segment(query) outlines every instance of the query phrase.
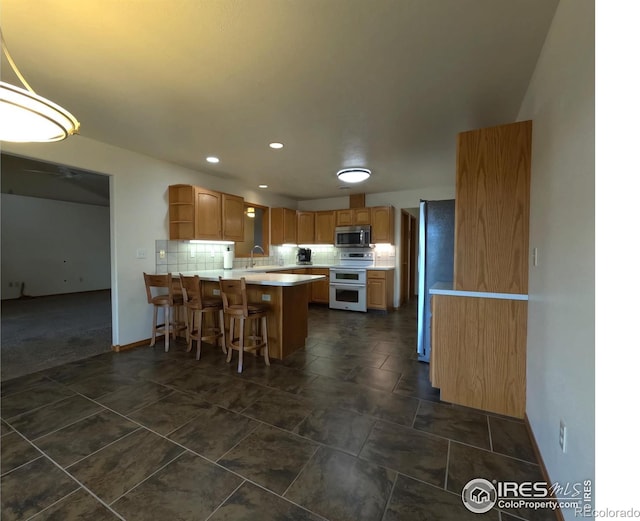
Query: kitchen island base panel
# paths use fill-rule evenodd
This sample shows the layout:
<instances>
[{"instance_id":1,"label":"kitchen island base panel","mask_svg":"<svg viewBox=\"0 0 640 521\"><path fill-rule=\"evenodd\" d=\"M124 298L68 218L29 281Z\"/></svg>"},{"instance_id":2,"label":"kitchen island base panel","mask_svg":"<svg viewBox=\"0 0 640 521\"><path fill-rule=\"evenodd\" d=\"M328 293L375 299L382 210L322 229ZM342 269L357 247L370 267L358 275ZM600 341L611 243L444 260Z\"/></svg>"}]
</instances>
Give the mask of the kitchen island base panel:
<instances>
[{"instance_id":1,"label":"kitchen island base panel","mask_svg":"<svg viewBox=\"0 0 640 521\"><path fill-rule=\"evenodd\" d=\"M269 348L269 358L281 360L298 349L305 347L308 328L308 285L282 286L268 286L247 284L247 296L249 301L259 303L268 309L267 314L267 321ZM215 281L204 281L204 295L214 295L215 290L219 291L219 283ZM228 329L228 319L226 319L226 326Z\"/></svg>"}]
</instances>

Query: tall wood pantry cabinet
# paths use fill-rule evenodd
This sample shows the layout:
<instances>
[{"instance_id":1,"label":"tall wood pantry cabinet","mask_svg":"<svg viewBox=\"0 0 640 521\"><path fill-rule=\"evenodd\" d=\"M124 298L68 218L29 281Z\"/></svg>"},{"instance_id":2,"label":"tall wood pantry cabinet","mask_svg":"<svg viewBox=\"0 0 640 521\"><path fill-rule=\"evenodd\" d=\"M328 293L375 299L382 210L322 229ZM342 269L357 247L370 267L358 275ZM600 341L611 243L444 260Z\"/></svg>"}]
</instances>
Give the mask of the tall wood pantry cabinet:
<instances>
[{"instance_id":1,"label":"tall wood pantry cabinet","mask_svg":"<svg viewBox=\"0 0 640 521\"><path fill-rule=\"evenodd\" d=\"M453 290L432 295L431 381L433 385L440 388L441 400L519 418L524 417L526 388L526 325L527 317L530 165L531 157L531 120L462 133L458 136L457 151L454 267Z\"/></svg>"}]
</instances>

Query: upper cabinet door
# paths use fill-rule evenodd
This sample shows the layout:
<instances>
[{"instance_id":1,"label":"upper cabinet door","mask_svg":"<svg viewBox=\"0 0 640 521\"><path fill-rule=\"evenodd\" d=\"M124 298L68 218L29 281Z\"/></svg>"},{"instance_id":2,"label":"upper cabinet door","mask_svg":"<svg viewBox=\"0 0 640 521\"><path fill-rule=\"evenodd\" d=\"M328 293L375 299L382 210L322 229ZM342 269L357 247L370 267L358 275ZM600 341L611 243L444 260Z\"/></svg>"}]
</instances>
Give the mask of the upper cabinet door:
<instances>
[{"instance_id":1,"label":"upper cabinet door","mask_svg":"<svg viewBox=\"0 0 640 521\"><path fill-rule=\"evenodd\" d=\"M297 211L297 244L313 244L315 241L315 212L309 211Z\"/></svg>"},{"instance_id":2,"label":"upper cabinet door","mask_svg":"<svg viewBox=\"0 0 640 521\"><path fill-rule=\"evenodd\" d=\"M229 194L222 194L222 212L223 234L224 240L240 242L244 240L244 198Z\"/></svg>"},{"instance_id":3,"label":"upper cabinet door","mask_svg":"<svg viewBox=\"0 0 640 521\"><path fill-rule=\"evenodd\" d=\"M370 208L357 208L352 210L352 224L357 225L367 225L371 224Z\"/></svg>"},{"instance_id":4,"label":"upper cabinet door","mask_svg":"<svg viewBox=\"0 0 640 521\"><path fill-rule=\"evenodd\" d=\"M196 187L195 190L195 238L203 240L222 240L221 209L222 202L220 193Z\"/></svg>"},{"instance_id":5,"label":"upper cabinet door","mask_svg":"<svg viewBox=\"0 0 640 521\"><path fill-rule=\"evenodd\" d=\"M372 232L372 243L385 243L394 244L394 208L389 206L384 206L382 207L371 207L370 209Z\"/></svg>"},{"instance_id":6,"label":"upper cabinet door","mask_svg":"<svg viewBox=\"0 0 640 521\"><path fill-rule=\"evenodd\" d=\"M334 244L335 238L335 211L317 211L315 217L315 243L320 244Z\"/></svg>"},{"instance_id":7,"label":"upper cabinet door","mask_svg":"<svg viewBox=\"0 0 640 521\"><path fill-rule=\"evenodd\" d=\"M297 219L296 210L285 208L271 208L271 244L275 245L290 244L296 244L297 240Z\"/></svg>"},{"instance_id":8,"label":"upper cabinet door","mask_svg":"<svg viewBox=\"0 0 640 521\"><path fill-rule=\"evenodd\" d=\"M284 232L283 236L284 240L284 243L291 244L296 244L297 238L297 218L296 211L291 209L285 208L284 211L284 217L283 221L284 227Z\"/></svg>"},{"instance_id":9,"label":"upper cabinet door","mask_svg":"<svg viewBox=\"0 0 640 521\"><path fill-rule=\"evenodd\" d=\"M458 135L457 152L454 275L454 289L461 290L526 294L528 290L528 251L529 205L531 147L531 120L495 127L465 132Z\"/></svg>"},{"instance_id":10,"label":"upper cabinet door","mask_svg":"<svg viewBox=\"0 0 640 521\"><path fill-rule=\"evenodd\" d=\"M336 218L336 226L348 226L353 224L353 209L344 209L342 210L337 210L335 218Z\"/></svg>"}]
</instances>

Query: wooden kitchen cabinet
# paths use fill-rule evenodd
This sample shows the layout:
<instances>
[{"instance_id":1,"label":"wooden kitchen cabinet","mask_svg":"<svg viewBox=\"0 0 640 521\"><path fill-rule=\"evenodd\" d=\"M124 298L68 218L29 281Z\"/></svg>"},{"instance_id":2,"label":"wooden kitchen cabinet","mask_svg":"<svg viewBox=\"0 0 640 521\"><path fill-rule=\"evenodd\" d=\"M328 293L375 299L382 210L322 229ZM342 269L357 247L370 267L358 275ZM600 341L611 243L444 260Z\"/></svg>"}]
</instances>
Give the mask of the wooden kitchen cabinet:
<instances>
[{"instance_id":1,"label":"wooden kitchen cabinet","mask_svg":"<svg viewBox=\"0 0 640 521\"><path fill-rule=\"evenodd\" d=\"M368 225L371 223L370 208L357 208L352 210L353 212L352 225Z\"/></svg>"},{"instance_id":2,"label":"wooden kitchen cabinet","mask_svg":"<svg viewBox=\"0 0 640 521\"><path fill-rule=\"evenodd\" d=\"M454 290L514 293L524 294L528 293L528 261L531 140L531 120L501 126L464 132L458 135L457 152L454 275Z\"/></svg>"},{"instance_id":3,"label":"wooden kitchen cabinet","mask_svg":"<svg viewBox=\"0 0 640 521\"><path fill-rule=\"evenodd\" d=\"M190 239L195 237L195 196L193 187L189 185L175 185L169 187L169 191L168 195L169 201L169 231L170 239Z\"/></svg>"},{"instance_id":4,"label":"wooden kitchen cabinet","mask_svg":"<svg viewBox=\"0 0 640 521\"><path fill-rule=\"evenodd\" d=\"M371 225L372 229L372 243L385 243L394 244L394 239L395 229L394 225L395 209L391 206L382 206L378 207L373 207L369 208L370 212Z\"/></svg>"},{"instance_id":5,"label":"wooden kitchen cabinet","mask_svg":"<svg viewBox=\"0 0 640 521\"><path fill-rule=\"evenodd\" d=\"M352 208L350 209L338 210L335 212L336 216L336 226L365 225L370 225L370 208Z\"/></svg>"},{"instance_id":6,"label":"wooden kitchen cabinet","mask_svg":"<svg viewBox=\"0 0 640 521\"><path fill-rule=\"evenodd\" d=\"M221 193L190 185L171 185L169 189L169 239L174 240L190 240L194 239L211 240L222 240L221 213Z\"/></svg>"},{"instance_id":7,"label":"wooden kitchen cabinet","mask_svg":"<svg viewBox=\"0 0 640 521\"><path fill-rule=\"evenodd\" d=\"M335 240L335 211L321 211L315 212L315 244L329 244L333 245Z\"/></svg>"},{"instance_id":8,"label":"wooden kitchen cabinet","mask_svg":"<svg viewBox=\"0 0 640 521\"><path fill-rule=\"evenodd\" d=\"M236 242L240 242L244 240L244 198L230 194L222 193L222 224L223 240L227 240Z\"/></svg>"},{"instance_id":9,"label":"wooden kitchen cabinet","mask_svg":"<svg viewBox=\"0 0 640 521\"><path fill-rule=\"evenodd\" d=\"M526 391L526 345L527 301L519 300L442 295L434 295L432 301L432 348L430 369L432 386L440 388L440 400L505 415L524 418Z\"/></svg>"},{"instance_id":10,"label":"wooden kitchen cabinet","mask_svg":"<svg viewBox=\"0 0 640 521\"><path fill-rule=\"evenodd\" d=\"M169 239L174 240L228 240L239 241L243 240L244 230L244 201L242 197L222 193L191 185L170 185L169 190Z\"/></svg>"},{"instance_id":11,"label":"wooden kitchen cabinet","mask_svg":"<svg viewBox=\"0 0 640 521\"><path fill-rule=\"evenodd\" d=\"M310 302L328 304L329 302L329 268L311 268L306 272L311 275L324 275L326 278L322 280L311 283L311 289Z\"/></svg>"},{"instance_id":12,"label":"wooden kitchen cabinet","mask_svg":"<svg viewBox=\"0 0 640 521\"><path fill-rule=\"evenodd\" d=\"M297 211L297 244L313 244L315 241L315 212L309 211Z\"/></svg>"},{"instance_id":13,"label":"wooden kitchen cabinet","mask_svg":"<svg viewBox=\"0 0 640 521\"><path fill-rule=\"evenodd\" d=\"M222 216L221 212L222 204L220 193L204 189L198 187L194 187L195 197L196 202L195 207L195 235L190 239L213 240L222 240Z\"/></svg>"},{"instance_id":14,"label":"wooden kitchen cabinet","mask_svg":"<svg viewBox=\"0 0 640 521\"><path fill-rule=\"evenodd\" d=\"M440 397L444 401L518 418L524 418L526 395L526 365L529 197L531 143L531 120L501 126L464 132L458 135L457 156L453 290L451 294L435 294L432 298L432 311L430 378L433 386L440 388Z\"/></svg>"},{"instance_id":15,"label":"wooden kitchen cabinet","mask_svg":"<svg viewBox=\"0 0 640 521\"><path fill-rule=\"evenodd\" d=\"M394 287L393 282L394 270L367 270L367 308L387 311L393 307L393 293Z\"/></svg>"},{"instance_id":16,"label":"wooden kitchen cabinet","mask_svg":"<svg viewBox=\"0 0 640 521\"><path fill-rule=\"evenodd\" d=\"M285 208L271 208L271 244L275 245L290 244L297 244L297 219L296 210Z\"/></svg>"},{"instance_id":17,"label":"wooden kitchen cabinet","mask_svg":"<svg viewBox=\"0 0 640 521\"><path fill-rule=\"evenodd\" d=\"M336 213L336 226L348 226L352 224L352 209L345 209L343 210L338 210L334 213Z\"/></svg>"}]
</instances>

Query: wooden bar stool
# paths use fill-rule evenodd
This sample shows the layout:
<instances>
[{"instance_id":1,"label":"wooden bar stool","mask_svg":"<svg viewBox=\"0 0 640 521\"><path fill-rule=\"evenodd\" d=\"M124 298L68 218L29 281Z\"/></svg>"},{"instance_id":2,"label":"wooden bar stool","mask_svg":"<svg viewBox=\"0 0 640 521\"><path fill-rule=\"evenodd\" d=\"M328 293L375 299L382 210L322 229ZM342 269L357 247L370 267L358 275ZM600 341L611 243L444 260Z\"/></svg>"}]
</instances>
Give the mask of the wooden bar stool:
<instances>
[{"instance_id":1,"label":"wooden bar stool","mask_svg":"<svg viewBox=\"0 0 640 521\"><path fill-rule=\"evenodd\" d=\"M239 351L238 372L241 373L243 368L243 352L248 351L254 352L256 356L261 348L263 350L265 365L270 366L268 346L267 319L267 309L263 305L249 304L247 300L246 283L244 277L240 279L220 279L220 287L224 309L224 313L229 319L229 331L227 335L227 362L231 361L233 350ZM245 336L245 323L248 319L249 323L249 334ZM238 338L234 333L238 325Z\"/></svg>"},{"instance_id":2,"label":"wooden bar stool","mask_svg":"<svg viewBox=\"0 0 640 521\"><path fill-rule=\"evenodd\" d=\"M144 277L148 302L154 306L152 332L150 346L155 346L156 337L159 333L163 333L165 337L165 352L169 351L169 334L171 333L175 342L178 331L186 329L186 323L178 321L179 310L184 304L182 295L175 292L171 273L158 275L143 273ZM164 323L159 325L157 324L159 307L164 310Z\"/></svg>"},{"instance_id":3,"label":"wooden bar stool","mask_svg":"<svg viewBox=\"0 0 640 521\"><path fill-rule=\"evenodd\" d=\"M221 299L213 297L205 297L202 293L202 288L199 276L184 276L180 273L180 282L184 301L187 312L187 333L188 353L192 348L194 338L197 342L196 360L200 360L202 341L216 343L220 339L220 344L224 353L227 354L224 325L223 304ZM205 318L207 314L211 315L211 325L205 327Z\"/></svg>"}]
</instances>

